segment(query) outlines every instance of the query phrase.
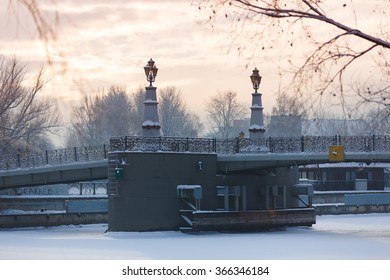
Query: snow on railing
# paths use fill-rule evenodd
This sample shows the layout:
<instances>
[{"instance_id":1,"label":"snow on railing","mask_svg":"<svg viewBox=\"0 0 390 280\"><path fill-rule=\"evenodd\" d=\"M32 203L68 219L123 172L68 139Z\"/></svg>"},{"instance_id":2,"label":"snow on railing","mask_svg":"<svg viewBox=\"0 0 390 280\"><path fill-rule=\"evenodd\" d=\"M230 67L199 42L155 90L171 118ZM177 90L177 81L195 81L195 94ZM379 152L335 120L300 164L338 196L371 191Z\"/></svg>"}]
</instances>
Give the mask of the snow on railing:
<instances>
[{"instance_id":1,"label":"snow on railing","mask_svg":"<svg viewBox=\"0 0 390 280\"><path fill-rule=\"evenodd\" d=\"M136 136L114 137L110 139L109 151L161 151L184 152L228 154L247 153L294 153L307 152L311 153L328 152L329 146L336 145L343 145L345 152L390 152L390 136L381 136L373 135L371 136L312 136L292 137L288 138L282 137L266 137L257 139L243 138L222 139L208 138L198 138L158 137L140 137ZM55 165L79 162L85 162L106 159L108 151L105 144L100 146L78 147L48 151L41 153L17 153L16 155L0 158L0 170L35 167L49 165Z\"/></svg>"},{"instance_id":2,"label":"snow on railing","mask_svg":"<svg viewBox=\"0 0 390 280\"><path fill-rule=\"evenodd\" d=\"M219 154L250 153L285 153L314 152L328 152L329 146L336 145L340 145L344 146L346 152L390 152L390 136L379 136L373 135L371 136L321 136L283 137L266 137L257 139L243 138L222 139L208 138L189 138L161 137L135 137L131 136L119 137L112 137L110 140L110 150L123 151L129 150L150 151L200 152L211 152Z\"/></svg>"},{"instance_id":3,"label":"snow on railing","mask_svg":"<svg viewBox=\"0 0 390 280\"><path fill-rule=\"evenodd\" d=\"M64 164L68 164L78 162L86 162L91 161L102 160L107 158L107 146L105 143L104 145L83 147L77 147L60 149L52 150L47 150L40 153L31 153L27 151L20 151L13 155L8 155L0 157L0 170L5 170L19 168L28 168L46 166L52 166Z\"/></svg>"}]
</instances>

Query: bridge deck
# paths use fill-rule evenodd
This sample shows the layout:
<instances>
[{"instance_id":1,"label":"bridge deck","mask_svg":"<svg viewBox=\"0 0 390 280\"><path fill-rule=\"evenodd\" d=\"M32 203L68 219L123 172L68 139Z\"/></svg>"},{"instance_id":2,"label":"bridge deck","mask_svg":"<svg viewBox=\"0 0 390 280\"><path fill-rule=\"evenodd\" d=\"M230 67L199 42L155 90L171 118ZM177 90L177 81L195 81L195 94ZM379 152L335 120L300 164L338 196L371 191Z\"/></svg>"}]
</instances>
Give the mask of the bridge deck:
<instances>
[{"instance_id":1,"label":"bridge deck","mask_svg":"<svg viewBox=\"0 0 390 280\"><path fill-rule=\"evenodd\" d=\"M217 167L219 172L226 173L245 170L253 170L265 168L288 166L295 166L313 164L328 163L330 162L328 153L265 153L263 154L222 154L217 156ZM369 164L375 162L390 163L390 152L355 152L353 153L345 153L345 158L344 162L363 162Z\"/></svg>"},{"instance_id":2,"label":"bridge deck","mask_svg":"<svg viewBox=\"0 0 390 280\"><path fill-rule=\"evenodd\" d=\"M46 166L30 168L21 168L3 171L0 171L0 189L15 187L48 185L53 184L78 182L94 180L107 179L107 167L108 165L107 160L99 160L101 161L80 162L69 164L64 164L53 166Z\"/></svg>"},{"instance_id":3,"label":"bridge deck","mask_svg":"<svg viewBox=\"0 0 390 280\"><path fill-rule=\"evenodd\" d=\"M330 162L328 148L333 145L342 145L345 149L345 162L364 162L368 164L374 162L390 163L390 136L373 136L341 136L329 137L311 136L284 138L238 139L177 138L169 137L115 137L110 140L110 151L187 153L217 153L217 171L221 173L238 172L248 170L260 170L266 168L285 166L292 166ZM65 183L103 179L107 179L107 152L106 145L101 146L86 147L56 150L38 154L19 154L10 158L0 159L0 189L24 186L34 186L61 183Z\"/></svg>"},{"instance_id":4,"label":"bridge deck","mask_svg":"<svg viewBox=\"0 0 390 280\"><path fill-rule=\"evenodd\" d=\"M107 179L107 170L108 164L107 160L99 160L88 162L77 162L70 164L64 164L53 166L46 166L31 168L22 168L0 171L0 189L13 187L46 185L60 183L68 183L94 180ZM295 166L330 162L327 153L263 153L261 154L222 154L217 156L217 171L220 173L226 173L243 171L248 170L260 170L265 168L269 168L285 166ZM390 152L363 152L359 153L355 153L345 153L345 162L364 162L368 164L374 162L390 163Z\"/></svg>"}]
</instances>

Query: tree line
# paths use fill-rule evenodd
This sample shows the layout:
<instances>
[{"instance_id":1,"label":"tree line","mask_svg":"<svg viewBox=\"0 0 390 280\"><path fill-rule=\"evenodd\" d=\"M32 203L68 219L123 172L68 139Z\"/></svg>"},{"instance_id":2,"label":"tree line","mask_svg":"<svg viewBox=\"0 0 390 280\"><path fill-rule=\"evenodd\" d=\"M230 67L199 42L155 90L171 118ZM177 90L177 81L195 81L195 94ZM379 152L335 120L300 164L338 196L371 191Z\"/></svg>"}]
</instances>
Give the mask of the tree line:
<instances>
[{"instance_id":1,"label":"tree line","mask_svg":"<svg viewBox=\"0 0 390 280\"><path fill-rule=\"evenodd\" d=\"M0 55L0 150L2 154L39 151L54 148L50 140L50 134L55 134L64 129L63 124L52 99L43 98L40 93L45 84L43 78L43 68L38 72L33 83L28 84L25 75L26 65L20 62L14 57L8 58ZM123 88L113 86L106 91L102 90L99 94L86 94L80 103L73 108L71 123L66 129L65 142L66 147L97 145L107 143L112 136L136 135L142 135L142 127L144 108L145 90L140 88L130 94ZM241 128L234 126L234 121L248 118L249 112L249 106L238 102L236 93L230 90L221 92L209 97L205 104L206 119L207 125L203 124L199 116L189 110L180 90L172 86L158 89L158 107L162 136L187 137L199 137L204 136L224 139L238 137ZM390 130L389 112L383 106L374 108L360 117L364 120L364 126L360 125L356 133L377 134L389 134ZM272 115L283 116L300 116L304 119L309 117L304 102L300 99L280 92L276 97L276 104L272 110ZM330 114L317 112L313 117L322 120L336 117ZM336 130L327 124L323 131ZM269 120L271 116L265 115L265 121Z\"/></svg>"},{"instance_id":2,"label":"tree line","mask_svg":"<svg viewBox=\"0 0 390 280\"><path fill-rule=\"evenodd\" d=\"M50 135L57 134L66 129L65 142L66 147L96 145L108 142L111 136L135 135L142 135L142 125L144 114L145 89L140 88L130 94L124 88L113 86L96 94L85 94L79 105L74 106L70 125L65 127L57 110L53 99L43 98L40 94L46 82L43 78L43 69L40 70L32 83L28 83L26 76L26 65L22 63L15 57L0 56L0 150L3 155L37 151L54 148ZM185 137L199 137L204 135L205 127L199 116L189 110L180 90L173 86L169 86L158 90L158 107L162 136ZM211 137L224 138L232 137L234 133L232 129L233 120L243 118L247 109L237 101L237 94L227 90L211 97L206 106L210 128L206 134Z\"/></svg>"}]
</instances>

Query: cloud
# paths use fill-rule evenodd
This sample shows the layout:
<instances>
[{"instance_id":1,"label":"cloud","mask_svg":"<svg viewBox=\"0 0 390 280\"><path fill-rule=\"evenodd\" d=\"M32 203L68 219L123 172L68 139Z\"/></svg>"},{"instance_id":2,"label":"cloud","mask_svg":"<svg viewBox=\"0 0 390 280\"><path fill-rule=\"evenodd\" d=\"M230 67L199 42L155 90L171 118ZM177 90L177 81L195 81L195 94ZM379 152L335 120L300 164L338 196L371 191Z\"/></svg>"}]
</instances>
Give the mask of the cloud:
<instances>
[{"instance_id":1,"label":"cloud","mask_svg":"<svg viewBox=\"0 0 390 280\"><path fill-rule=\"evenodd\" d=\"M209 97L221 90L237 90L239 100L249 105L252 91L249 80L250 70L245 68L246 61L242 61L240 57L227 51L231 42L226 35L229 27L221 25L212 29L198 23L196 17L198 10L187 1L177 0L130 1L120 0L104 1L86 0L66 0L62 1L42 1L44 13L53 16L57 11L61 19L58 29L58 40L47 45L35 38L31 20L27 16L23 24L31 27L23 30L22 36L14 36L17 22L0 20L0 26L10 25L0 41L0 48L4 53L15 54L27 62L33 62L31 66L45 65L47 46L53 63L47 67L47 77L51 80L45 90L45 95L57 98L66 120L71 117L71 109L85 93L97 92L112 85L124 87L131 91L147 84L142 68L152 56L160 70L156 82L156 87L175 86L181 90L190 109L204 117L204 104ZM271 95L267 92L266 101ZM2 14L7 13L0 7ZM269 105L264 101L265 107Z\"/></svg>"}]
</instances>

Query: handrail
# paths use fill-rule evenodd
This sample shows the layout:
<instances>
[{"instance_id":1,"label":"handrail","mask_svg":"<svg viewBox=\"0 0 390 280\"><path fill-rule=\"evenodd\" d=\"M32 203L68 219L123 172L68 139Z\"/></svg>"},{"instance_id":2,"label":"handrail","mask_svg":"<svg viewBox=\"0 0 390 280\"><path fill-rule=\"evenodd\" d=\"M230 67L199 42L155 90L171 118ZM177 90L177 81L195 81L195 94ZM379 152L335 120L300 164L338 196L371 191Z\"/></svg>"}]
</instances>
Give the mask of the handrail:
<instances>
[{"instance_id":1,"label":"handrail","mask_svg":"<svg viewBox=\"0 0 390 280\"><path fill-rule=\"evenodd\" d=\"M19 152L18 154L0 157L0 170L6 170L18 168L26 168L43 166L48 165L55 165L102 160L107 159L107 155L109 151L150 151L154 152L158 151L181 152L228 154L281 153L317 153L322 152L327 153L330 145L343 145L345 152L390 152L390 136L381 136L377 135L363 136L321 136L283 137L266 137L257 139L243 138L222 139L210 138L170 137L147 137L135 136L113 137L110 140L109 150L106 144L97 146L81 147L77 147L53 150L47 150L40 153Z\"/></svg>"}]
</instances>

